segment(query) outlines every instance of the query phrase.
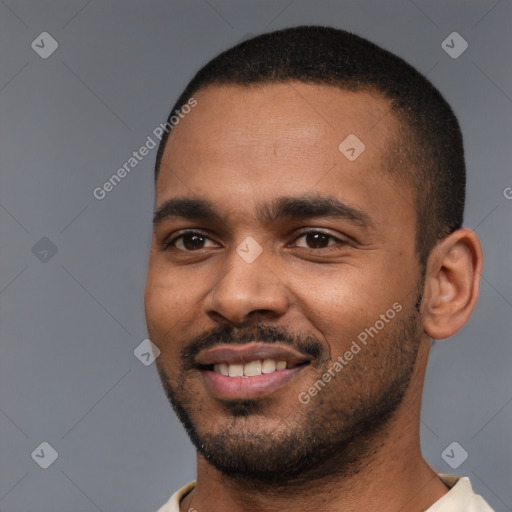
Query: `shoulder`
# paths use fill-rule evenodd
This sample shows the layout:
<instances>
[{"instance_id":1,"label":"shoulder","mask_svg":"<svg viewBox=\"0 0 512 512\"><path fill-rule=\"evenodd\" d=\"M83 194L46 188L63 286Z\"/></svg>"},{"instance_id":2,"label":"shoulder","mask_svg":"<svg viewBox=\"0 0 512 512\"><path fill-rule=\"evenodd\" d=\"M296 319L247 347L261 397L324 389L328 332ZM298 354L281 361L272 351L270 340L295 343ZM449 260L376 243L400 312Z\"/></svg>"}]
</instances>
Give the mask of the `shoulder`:
<instances>
[{"instance_id":1,"label":"shoulder","mask_svg":"<svg viewBox=\"0 0 512 512\"><path fill-rule=\"evenodd\" d=\"M450 489L447 493L430 507L426 512L494 512L481 496L474 493L470 481L468 477L458 477L453 475L443 474L437 474L440 478Z\"/></svg>"},{"instance_id":2,"label":"shoulder","mask_svg":"<svg viewBox=\"0 0 512 512\"><path fill-rule=\"evenodd\" d=\"M193 490L196 484L196 480L187 484L175 492L165 504L160 508L159 508L157 512L179 512L180 508L179 507L180 502L186 494Z\"/></svg>"}]
</instances>

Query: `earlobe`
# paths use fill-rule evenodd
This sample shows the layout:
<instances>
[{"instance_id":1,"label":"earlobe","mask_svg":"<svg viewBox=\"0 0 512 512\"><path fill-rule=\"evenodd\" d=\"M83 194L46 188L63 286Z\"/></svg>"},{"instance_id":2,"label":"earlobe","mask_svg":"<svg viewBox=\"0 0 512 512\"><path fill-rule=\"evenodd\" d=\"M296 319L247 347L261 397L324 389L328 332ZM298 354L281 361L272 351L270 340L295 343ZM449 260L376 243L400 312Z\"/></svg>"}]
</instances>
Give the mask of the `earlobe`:
<instances>
[{"instance_id":1,"label":"earlobe","mask_svg":"<svg viewBox=\"0 0 512 512\"><path fill-rule=\"evenodd\" d=\"M423 305L424 330L429 337L436 339L443 339L453 335L460 330L470 317L478 298L480 278L483 264L483 258L481 246L478 238L474 232L465 228L456 231L444 238L433 250L428 260L425 281L425 299Z\"/></svg>"}]
</instances>

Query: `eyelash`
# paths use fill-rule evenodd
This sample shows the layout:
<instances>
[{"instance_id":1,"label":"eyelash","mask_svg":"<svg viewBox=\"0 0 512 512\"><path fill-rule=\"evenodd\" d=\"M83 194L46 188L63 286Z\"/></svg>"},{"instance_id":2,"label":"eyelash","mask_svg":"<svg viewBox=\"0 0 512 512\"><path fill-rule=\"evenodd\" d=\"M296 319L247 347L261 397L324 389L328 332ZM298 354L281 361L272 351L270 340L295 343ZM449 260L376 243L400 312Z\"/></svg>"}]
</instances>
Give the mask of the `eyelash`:
<instances>
[{"instance_id":1,"label":"eyelash","mask_svg":"<svg viewBox=\"0 0 512 512\"><path fill-rule=\"evenodd\" d=\"M338 249L340 245L345 246L349 243L336 237L327 232L317 229L306 229L299 234L294 240L294 242L309 234L322 234L328 237L329 241L333 240L337 243L318 248L310 247L301 247L304 248L316 251L328 251ZM211 238L199 231L190 230L190 231L183 232L169 240L163 242L162 246L164 250L168 250L174 247L177 241L188 235L198 235L205 239L212 240ZM177 249L181 252L197 252L193 250ZM196 250L200 251L202 248Z\"/></svg>"}]
</instances>

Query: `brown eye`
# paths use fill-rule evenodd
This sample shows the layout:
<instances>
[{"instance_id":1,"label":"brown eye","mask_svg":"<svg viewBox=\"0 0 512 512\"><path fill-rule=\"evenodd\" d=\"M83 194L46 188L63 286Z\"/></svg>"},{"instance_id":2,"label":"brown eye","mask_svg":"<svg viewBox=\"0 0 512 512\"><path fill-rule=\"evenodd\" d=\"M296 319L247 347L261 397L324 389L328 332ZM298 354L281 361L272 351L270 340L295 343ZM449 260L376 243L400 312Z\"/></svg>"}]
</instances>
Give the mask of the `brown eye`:
<instances>
[{"instance_id":1,"label":"brown eye","mask_svg":"<svg viewBox=\"0 0 512 512\"><path fill-rule=\"evenodd\" d=\"M166 244L165 243L165 248L169 248L173 247L179 250L179 251L190 252L206 248L218 246L211 239L200 233L196 232L191 232L189 233L185 233L175 237Z\"/></svg>"},{"instance_id":2,"label":"brown eye","mask_svg":"<svg viewBox=\"0 0 512 512\"><path fill-rule=\"evenodd\" d=\"M327 233L319 231L310 231L304 233L296 239L295 244L296 246L305 248L318 249L326 248L330 246L338 244L343 243L342 241Z\"/></svg>"},{"instance_id":3,"label":"brown eye","mask_svg":"<svg viewBox=\"0 0 512 512\"><path fill-rule=\"evenodd\" d=\"M205 242L205 237L200 235L194 234L184 235L182 238L182 245L188 250L193 250L202 248L202 247Z\"/></svg>"},{"instance_id":4,"label":"brown eye","mask_svg":"<svg viewBox=\"0 0 512 512\"><path fill-rule=\"evenodd\" d=\"M307 243L309 247L314 248L319 248L326 247L329 243L329 239L332 238L324 233L316 232L308 233L305 237Z\"/></svg>"}]
</instances>

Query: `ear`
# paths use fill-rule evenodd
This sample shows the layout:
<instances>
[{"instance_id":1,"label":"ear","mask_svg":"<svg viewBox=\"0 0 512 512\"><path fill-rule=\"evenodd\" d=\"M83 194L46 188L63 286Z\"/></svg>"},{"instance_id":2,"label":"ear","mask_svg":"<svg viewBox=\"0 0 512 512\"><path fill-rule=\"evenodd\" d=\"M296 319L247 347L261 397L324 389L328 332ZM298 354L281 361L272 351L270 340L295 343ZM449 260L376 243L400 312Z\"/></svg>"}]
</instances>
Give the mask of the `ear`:
<instances>
[{"instance_id":1,"label":"ear","mask_svg":"<svg viewBox=\"0 0 512 512\"><path fill-rule=\"evenodd\" d=\"M427 335L435 339L443 339L453 335L460 330L470 317L478 297L480 280L483 264L483 256L480 242L475 233L469 229L465 228L453 232L438 243L428 258L425 281L425 299L423 303L423 311L424 329Z\"/></svg>"}]
</instances>

